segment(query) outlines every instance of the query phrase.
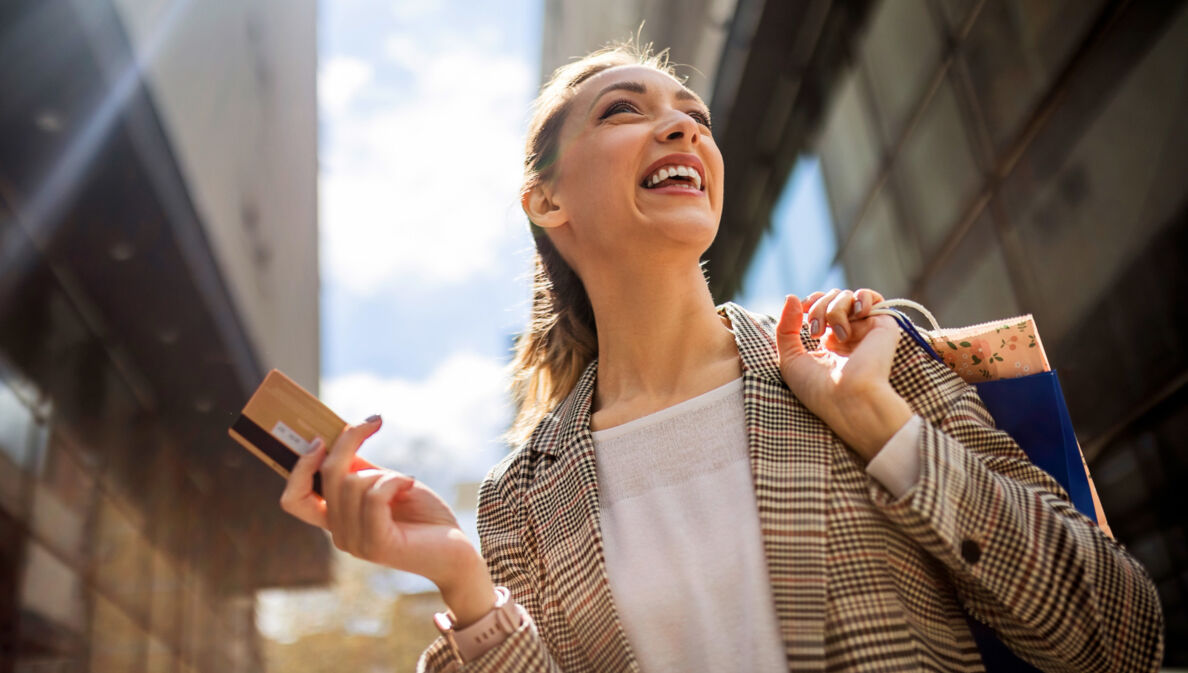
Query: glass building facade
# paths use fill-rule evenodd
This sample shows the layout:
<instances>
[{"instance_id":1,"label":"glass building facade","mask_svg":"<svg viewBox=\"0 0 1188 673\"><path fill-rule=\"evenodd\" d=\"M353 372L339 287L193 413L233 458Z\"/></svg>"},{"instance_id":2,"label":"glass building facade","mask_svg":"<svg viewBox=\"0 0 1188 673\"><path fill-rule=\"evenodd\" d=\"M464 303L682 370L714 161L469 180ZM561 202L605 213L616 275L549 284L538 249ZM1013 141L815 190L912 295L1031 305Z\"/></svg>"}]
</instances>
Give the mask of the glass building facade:
<instances>
[{"instance_id":1,"label":"glass building facade","mask_svg":"<svg viewBox=\"0 0 1188 673\"><path fill-rule=\"evenodd\" d=\"M763 308L781 302L784 294L840 286L877 288L889 297L911 297L931 308L943 325L955 327L1028 313L1034 314L1050 360L1058 370L1078 435L1115 535L1144 563L1158 586L1167 617L1167 665L1188 665L1188 573L1187 502L1180 485L1188 476L1188 358L1182 345L1188 321L1177 307L1188 279L1183 263L1188 257L1188 136L1183 123L1188 106L1188 9L1183 2L1166 3L886 0L869 5L827 87L821 87L817 123L789 158L776 204L748 222L729 221L755 244L755 253L718 274L741 279L735 296ZM828 204L826 215L789 214L782 208L816 178L817 161ZM831 262L841 269L840 282L825 279ZM831 228L828 241L815 236L821 221Z\"/></svg>"},{"instance_id":2,"label":"glass building facade","mask_svg":"<svg viewBox=\"0 0 1188 673\"><path fill-rule=\"evenodd\" d=\"M264 265L258 252L285 251L303 276L316 258L316 143L314 3L286 2L282 19L269 22L267 0L197 3L117 1L21 0L0 3L0 264L0 673L258 672L264 659L256 622L256 590L317 584L330 580L328 540L278 509L281 481L228 438L227 428L269 366L283 367L317 389L317 277L287 283L285 267ZM254 169L284 189L227 192L205 178L249 155ZM225 102L220 113L236 143L218 135L217 120L197 114L156 77ZM264 126L289 133L278 152L260 134ZM244 74L267 76L270 88L243 88ZM279 58L268 45L308 53L306 60ZM209 22L184 13L196 7L220 12ZM233 196L251 208L214 209ZM248 313L240 307L268 303L268 312ZM203 57L212 43L221 45L218 60ZM244 213L244 221L221 219L222 212ZM267 330L252 326L263 315L271 319ZM234 245L250 233L253 246Z\"/></svg>"}]
</instances>

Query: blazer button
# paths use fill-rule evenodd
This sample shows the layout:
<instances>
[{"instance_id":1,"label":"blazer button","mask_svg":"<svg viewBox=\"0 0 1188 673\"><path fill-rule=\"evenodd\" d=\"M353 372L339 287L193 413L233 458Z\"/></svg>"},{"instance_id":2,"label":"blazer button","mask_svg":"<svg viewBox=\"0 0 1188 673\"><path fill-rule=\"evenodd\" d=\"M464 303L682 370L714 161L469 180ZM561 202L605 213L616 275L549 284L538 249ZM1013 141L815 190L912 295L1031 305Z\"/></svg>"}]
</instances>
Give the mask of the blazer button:
<instances>
[{"instance_id":1,"label":"blazer button","mask_svg":"<svg viewBox=\"0 0 1188 673\"><path fill-rule=\"evenodd\" d=\"M962 541L960 549L962 558L969 564L976 564L980 558L981 552L980 546L974 540L966 539Z\"/></svg>"}]
</instances>

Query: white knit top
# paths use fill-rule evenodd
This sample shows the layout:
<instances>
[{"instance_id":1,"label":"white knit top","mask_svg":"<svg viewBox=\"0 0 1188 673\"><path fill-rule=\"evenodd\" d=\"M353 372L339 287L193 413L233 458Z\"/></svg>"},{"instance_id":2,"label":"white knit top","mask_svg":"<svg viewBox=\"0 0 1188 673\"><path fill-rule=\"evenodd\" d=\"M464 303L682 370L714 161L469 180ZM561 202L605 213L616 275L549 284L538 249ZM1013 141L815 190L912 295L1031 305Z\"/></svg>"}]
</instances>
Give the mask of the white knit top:
<instances>
[{"instance_id":1,"label":"white knit top","mask_svg":"<svg viewBox=\"0 0 1188 673\"><path fill-rule=\"evenodd\" d=\"M787 671L787 666L766 565L749 460L741 378L712 391L626 424L593 433L607 568L617 611L642 671Z\"/></svg>"}]
</instances>

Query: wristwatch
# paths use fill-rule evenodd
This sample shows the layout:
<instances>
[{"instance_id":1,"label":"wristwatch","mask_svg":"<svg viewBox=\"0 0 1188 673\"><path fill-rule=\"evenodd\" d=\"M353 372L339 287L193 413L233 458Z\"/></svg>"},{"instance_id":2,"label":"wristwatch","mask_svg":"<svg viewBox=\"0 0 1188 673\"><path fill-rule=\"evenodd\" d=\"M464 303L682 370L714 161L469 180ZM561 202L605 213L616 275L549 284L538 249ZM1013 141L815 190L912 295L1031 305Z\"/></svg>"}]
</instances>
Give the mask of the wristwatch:
<instances>
[{"instance_id":1,"label":"wristwatch","mask_svg":"<svg viewBox=\"0 0 1188 673\"><path fill-rule=\"evenodd\" d=\"M518 605L510 600L510 592L505 586L495 586L496 601L493 609L475 623L461 629L455 630L455 618L452 611L434 614L434 623L448 643L457 663L460 665L474 660L503 641L523 624L523 616Z\"/></svg>"}]
</instances>

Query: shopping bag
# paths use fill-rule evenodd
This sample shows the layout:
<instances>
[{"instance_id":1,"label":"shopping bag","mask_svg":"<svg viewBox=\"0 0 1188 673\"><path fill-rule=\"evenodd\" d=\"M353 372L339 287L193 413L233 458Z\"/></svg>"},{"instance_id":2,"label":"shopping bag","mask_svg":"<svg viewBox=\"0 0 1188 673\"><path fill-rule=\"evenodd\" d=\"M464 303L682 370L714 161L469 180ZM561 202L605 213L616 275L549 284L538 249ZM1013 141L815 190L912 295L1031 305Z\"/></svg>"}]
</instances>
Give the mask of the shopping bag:
<instances>
[{"instance_id":1,"label":"shopping bag","mask_svg":"<svg viewBox=\"0 0 1188 673\"><path fill-rule=\"evenodd\" d=\"M1109 533L1107 524L1077 441L1056 373L1050 368L1031 315L954 330L941 330L932 316L923 306L907 300L890 300L876 305L871 314L892 314L904 331L932 357L948 366L975 387L999 429L1008 433L1020 446L1032 462L1056 479L1067 491L1074 506ZM967 615L967 620L987 670L991 673L1038 670L1020 659L1003 644L991 628ZM928 332L921 330L896 307L911 307L926 317L935 328Z\"/></svg>"}]
</instances>

